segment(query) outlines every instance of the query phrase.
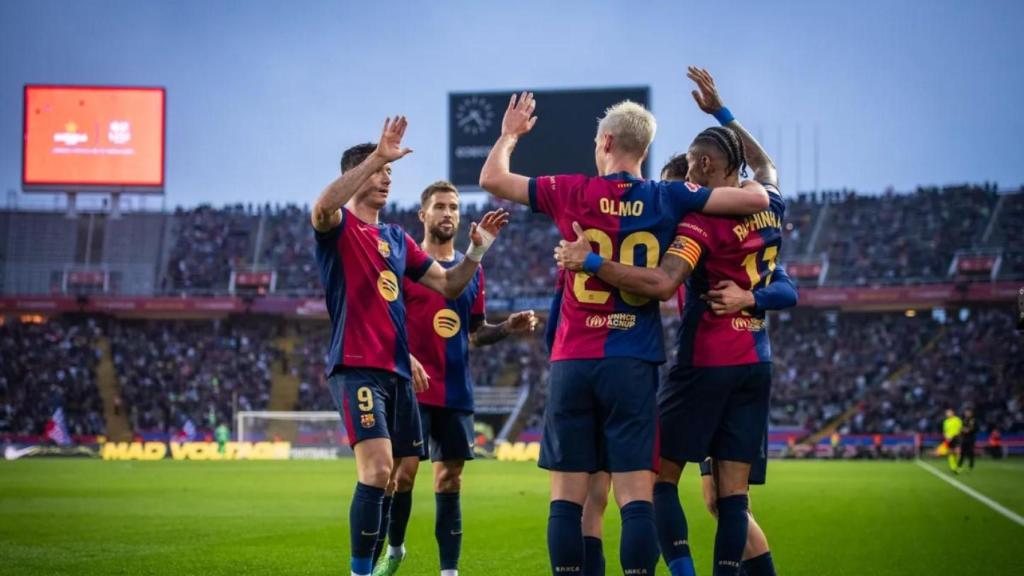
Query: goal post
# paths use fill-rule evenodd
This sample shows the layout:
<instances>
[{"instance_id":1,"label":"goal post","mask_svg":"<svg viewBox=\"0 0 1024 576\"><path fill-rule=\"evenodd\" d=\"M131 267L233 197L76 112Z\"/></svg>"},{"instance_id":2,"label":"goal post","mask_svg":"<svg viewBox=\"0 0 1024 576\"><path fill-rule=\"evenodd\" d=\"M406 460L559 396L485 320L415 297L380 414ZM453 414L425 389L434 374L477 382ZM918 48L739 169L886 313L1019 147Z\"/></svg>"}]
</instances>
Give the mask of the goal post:
<instances>
[{"instance_id":1,"label":"goal post","mask_svg":"<svg viewBox=\"0 0 1024 576\"><path fill-rule=\"evenodd\" d=\"M277 440L290 442L297 446L315 446L322 447L347 445L347 438L339 413L331 411L241 411L236 414L236 437L239 442L253 442Z\"/></svg>"}]
</instances>

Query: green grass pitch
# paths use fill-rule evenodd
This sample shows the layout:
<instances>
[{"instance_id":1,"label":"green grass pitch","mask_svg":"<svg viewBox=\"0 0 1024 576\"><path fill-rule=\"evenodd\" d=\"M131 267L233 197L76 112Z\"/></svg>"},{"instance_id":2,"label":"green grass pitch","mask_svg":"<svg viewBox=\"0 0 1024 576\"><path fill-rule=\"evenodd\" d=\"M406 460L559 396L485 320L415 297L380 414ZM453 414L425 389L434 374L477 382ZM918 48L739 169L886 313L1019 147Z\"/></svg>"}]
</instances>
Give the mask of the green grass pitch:
<instances>
[{"instance_id":1,"label":"green grass pitch","mask_svg":"<svg viewBox=\"0 0 1024 576\"><path fill-rule=\"evenodd\" d=\"M136 463L70 460L0 462L0 574L90 575L348 574L347 507L354 483L354 461L214 462L158 462ZM781 575L1020 574L1019 548L1024 541L1024 528L908 462L771 462L768 485L752 490L753 511L766 530ZM464 538L461 575L542 575L548 573L545 537L548 477L532 464L479 461L468 464L463 490ZM429 468L425 468L416 489L403 574L438 574ZM958 479L1019 514L1024 514L1024 461L980 461L975 472ZM714 523L703 507L694 469L687 469L681 488L699 575L710 575ZM609 509L605 520L608 574L617 572L618 513Z\"/></svg>"}]
</instances>

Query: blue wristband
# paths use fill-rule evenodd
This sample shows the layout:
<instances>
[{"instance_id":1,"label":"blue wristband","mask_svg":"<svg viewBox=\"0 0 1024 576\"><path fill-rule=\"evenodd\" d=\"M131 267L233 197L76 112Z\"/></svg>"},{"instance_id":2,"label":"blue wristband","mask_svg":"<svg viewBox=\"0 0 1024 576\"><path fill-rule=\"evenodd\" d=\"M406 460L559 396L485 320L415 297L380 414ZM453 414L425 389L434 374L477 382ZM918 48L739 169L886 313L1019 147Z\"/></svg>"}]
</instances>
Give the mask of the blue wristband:
<instances>
[{"instance_id":1,"label":"blue wristband","mask_svg":"<svg viewBox=\"0 0 1024 576\"><path fill-rule=\"evenodd\" d=\"M586 256L582 266L584 271L590 274L596 275L600 267L604 260L599 254L592 252Z\"/></svg>"},{"instance_id":2,"label":"blue wristband","mask_svg":"<svg viewBox=\"0 0 1024 576\"><path fill-rule=\"evenodd\" d=\"M736 119L728 108L723 106L712 114L720 124L720 125L725 126Z\"/></svg>"}]
</instances>

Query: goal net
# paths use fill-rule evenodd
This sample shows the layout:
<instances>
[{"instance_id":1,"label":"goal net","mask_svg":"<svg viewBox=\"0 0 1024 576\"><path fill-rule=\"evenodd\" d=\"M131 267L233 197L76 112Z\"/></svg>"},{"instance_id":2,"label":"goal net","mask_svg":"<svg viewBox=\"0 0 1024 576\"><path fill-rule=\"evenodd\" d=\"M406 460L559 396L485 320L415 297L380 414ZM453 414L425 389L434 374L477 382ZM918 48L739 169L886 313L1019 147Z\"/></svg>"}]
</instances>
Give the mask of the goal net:
<instances>
[{"instance_id":1,"label":"goal net","mask_svg":"<svg viewBox=\"0 0 1024 576\"><path fill-rule=\"evenodd\" d=\"M325 411L320 412L248 411L241 411L236 414L236 432L238 442L283 441L299 447L347 447L347 436L338 413Z\"/></svg>"}]
</instances>

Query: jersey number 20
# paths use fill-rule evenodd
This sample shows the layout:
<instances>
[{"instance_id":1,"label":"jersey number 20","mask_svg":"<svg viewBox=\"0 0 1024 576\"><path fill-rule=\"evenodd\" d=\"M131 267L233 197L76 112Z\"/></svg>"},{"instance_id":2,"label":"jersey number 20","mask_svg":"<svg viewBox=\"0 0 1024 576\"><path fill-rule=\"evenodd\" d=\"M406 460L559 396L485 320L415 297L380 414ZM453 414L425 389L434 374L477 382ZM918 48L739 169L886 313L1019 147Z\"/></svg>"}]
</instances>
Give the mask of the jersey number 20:
<instances>
[{"instance_id":1,"label":"jersey number 20","mask_svg":"<svg viewBox=\"0 0 1024 576\"><path fill-rule=\"evenodd\" d=\"M619 261L625 265L633 265L635 260L635 249L639 246L644 246L646 250L646 267L653 268L658 266L660 255L660 244L656 236L646 231L637 231L626 236L619 247ZM606 303L611 295L610 291L597 289L588 289L586 285L593 275L582 272L576 272L574 281L573 292L578 302L598 305ZM603 230L590 228L584 231L584 235L589 241L598 245L598 254L603 258L609 260L613 259L615 250L611 237ZM634 306L644 306L650 299L620 289L620 296L625 303Z\"/></svg>"}]
</instances>

